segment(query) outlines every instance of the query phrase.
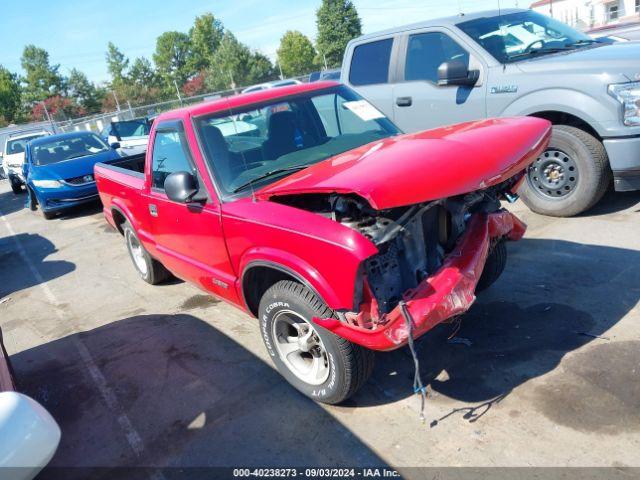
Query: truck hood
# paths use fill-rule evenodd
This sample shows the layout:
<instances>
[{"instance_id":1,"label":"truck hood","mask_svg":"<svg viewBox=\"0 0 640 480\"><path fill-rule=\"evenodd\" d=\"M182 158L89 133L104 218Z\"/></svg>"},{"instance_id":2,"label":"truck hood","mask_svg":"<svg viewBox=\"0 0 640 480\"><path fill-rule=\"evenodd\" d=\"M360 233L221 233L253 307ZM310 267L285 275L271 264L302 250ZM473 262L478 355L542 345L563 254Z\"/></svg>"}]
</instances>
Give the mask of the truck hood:
<instances>
[{"instance_id":1,"label":"truck hood","mask_svg":"<svg viewBox=\"0 0 640 480\"><path fill-rule=\"evenodd\" d=\"M531 117L482 120L411 134L397 136L370 143L327 159L291 175L256 192L256 198L266 200L279 196L312 193L354 193L366 199L373 208L381 210L459 195L498 184L526 168L546 148L551 130L549 121Z\"/></svg>"},{"instance_id":2,"label":"truck hood","mask_svg":"<svg viewBox=\"0 0 640 480\"><path fill-rule=\"evenodd\" d=\"M96 154L77 158L42 166L31 166L30 177L40 179L50 179L63 180L93 174L94 165L99 162L108 163L121 157L114 149Z\"/></svg>"},{"instance_id":3,"label":"truck hood","mask_svg":"<svg viewBox=\"0 0 640 480\"><path fill-rule=\"evenodd\" d=\"M585 47L570 51L542 56L515 64L525 73L546 72L553 71L554 75L562 71L571 74L589 73L596 74L624 74L630 80L637 80L636 75L640 75L640 42L619 42L601 46Z\"/></svg>"}]
</instances>

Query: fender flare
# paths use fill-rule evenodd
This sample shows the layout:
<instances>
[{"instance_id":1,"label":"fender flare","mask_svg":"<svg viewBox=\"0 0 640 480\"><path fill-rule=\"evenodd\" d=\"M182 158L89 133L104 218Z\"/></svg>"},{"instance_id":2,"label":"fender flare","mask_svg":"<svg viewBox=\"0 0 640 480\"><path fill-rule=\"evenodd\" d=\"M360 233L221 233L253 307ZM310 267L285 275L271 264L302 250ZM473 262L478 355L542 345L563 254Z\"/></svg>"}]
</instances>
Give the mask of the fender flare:
<instances>
[{"instance_id":1,"label":"fender flare","mask_svg":"<svg viewBox=\"0 0 640 480\"><path fill-rule=\"evenodd\" d=\"M237 282L237 289L248 311L248 305L245 297L244 280L248 271L256 267L266 267L282 271L299 281L317 295L329 308L338 309L342 307L342 303L328 281L312 266L307 262L299 257L285 251L272 248L256 247L244 253L240 261L238 271L241 272Z\"/></svg>"}]
</instances>

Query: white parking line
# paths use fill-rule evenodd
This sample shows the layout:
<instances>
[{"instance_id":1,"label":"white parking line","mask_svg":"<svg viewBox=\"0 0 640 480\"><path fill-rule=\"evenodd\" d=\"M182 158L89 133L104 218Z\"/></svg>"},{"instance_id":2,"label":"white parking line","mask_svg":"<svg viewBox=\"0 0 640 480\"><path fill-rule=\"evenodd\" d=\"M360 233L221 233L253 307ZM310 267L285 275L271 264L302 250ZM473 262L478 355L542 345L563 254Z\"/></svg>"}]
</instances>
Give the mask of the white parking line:
<instances>
[{"instance_id":1,"label":"white parking line","mask_svg":"<svg viewBox=\"0 0 640 480\"><path fill-rule=\"evenodd\" d=\"M145 450L142 439L119 403L113 391L109 386L106 379L96 364L87 347L76 334L72 338L73 343L85 364L93 381L109 409L117 416L117 420L132 450L140 458ZM34 277L39 286L61 321L67 322L71 321L60 306L61 304L36 267L28 256L26 251L18 239L16 234L11 225L0 210L0 216L15 244L19 254ZM159 480L165 477L160 472L153 472L150 478ZM81 330L79 328L75 328L76 333Z\"/></svg>"}]
</instances>

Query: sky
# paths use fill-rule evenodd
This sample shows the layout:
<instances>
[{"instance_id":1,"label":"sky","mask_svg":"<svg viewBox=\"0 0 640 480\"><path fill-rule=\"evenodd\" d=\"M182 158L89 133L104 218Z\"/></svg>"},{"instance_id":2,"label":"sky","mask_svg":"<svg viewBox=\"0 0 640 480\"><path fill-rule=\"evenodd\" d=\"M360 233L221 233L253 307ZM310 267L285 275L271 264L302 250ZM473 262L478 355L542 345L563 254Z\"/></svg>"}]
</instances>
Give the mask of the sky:
<instances>
[{"instance_id":1,"label":"sky","mask_svg":"<svg viewBox=\"0 0 640 480\"><path fill-rule=\"evenodd\" d=\"M100 83L108 80L105 59L106 44L111 40L131 60L139 56L146 56L151 60L157 37L163 32L173 30L187 32L196 16L208 12L212 13L243 42L274 60L280 39L286 30L299 30L313 40L316 36L315 13L320 4L320 0L114 0L107 1L101 0L3 0L3 11L0 17L0 64L14 72L22 73L20 59L25 44L34 44L47 50L52 64L61 64L60 73L67 76L72 68L77 68L87 74L90 80ZM520 0L353 0L363 23L363 34L422 20L472 11L519 6L526 8L531 2Z\"/></svg>"}]
</instances>

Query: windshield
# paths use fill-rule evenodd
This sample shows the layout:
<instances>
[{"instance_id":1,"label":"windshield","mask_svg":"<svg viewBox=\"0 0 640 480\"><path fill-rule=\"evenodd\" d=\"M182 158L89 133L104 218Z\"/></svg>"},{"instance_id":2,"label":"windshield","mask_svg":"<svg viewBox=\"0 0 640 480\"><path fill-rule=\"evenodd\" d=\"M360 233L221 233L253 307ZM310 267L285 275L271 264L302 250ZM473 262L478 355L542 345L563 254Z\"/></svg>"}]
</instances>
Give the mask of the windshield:
<instances>
[{"instance_id":1,"label":"windshield","mask_svg":"<svg viewBox=\"0 0 640 480\"><path fill-rule=\"evenodd\" d=\"M112 129L116 136L120 138L126 138L135 137L148 136L151 128L150 123L146 118L141 119L137 119L112 123Z\"/></svg>"},{"instance_id":2,"label":"windshield","mask_svg":"<svg viewBox=\"0 0 640 480\"><path fill-rule=\"evenodd\" d=\"M526 11L492 17L480 18L459 23L458 27L483 47L497 60L502 63L508 63L529 58L533 56L578 48L595 43L593 39L554 19L532 11Z\"/></svg>"},{"instance_id":3,"label":"windshield","mask_svg":"<svg viewBox=\"0 0 640 480\"><path fill-rule=\"evenodd\" d=\"M13 139L8 140L6 147L6 154L11 154L24 153L26 145L30 141L40 137L44 134L38 134L36 135L30 136Z\"/></svg>"},{"instance_id":4,"label":"windshield","mask_svg":"<svg viewBox=\"0 0 640 480\"><path fill-rule=\"evenodd\" d=\"M261 187L275 181L292 172L362 145L401 133L382 113L347 87L339 86L293 96L232 111L227 115L219 114L198 119L196 124L207 160L216 174L218 186L224 195L246 192L253 186Z\"/></svg>"},{"instance_id":5,"label":"windshield","mask_svg":"<svg viewBox=\"0 0 640 480\"><path fill-rule=\"evenodd\" d=\"M32 146L32 153L33 163L38 166L51 164L63 161L95 154L109 150L109 147L96 134L83 134L73 137L68 137L43 143Z\"/></svg>"}]
</instances>

